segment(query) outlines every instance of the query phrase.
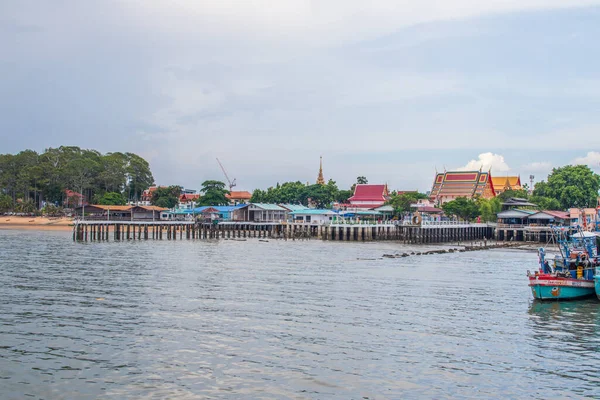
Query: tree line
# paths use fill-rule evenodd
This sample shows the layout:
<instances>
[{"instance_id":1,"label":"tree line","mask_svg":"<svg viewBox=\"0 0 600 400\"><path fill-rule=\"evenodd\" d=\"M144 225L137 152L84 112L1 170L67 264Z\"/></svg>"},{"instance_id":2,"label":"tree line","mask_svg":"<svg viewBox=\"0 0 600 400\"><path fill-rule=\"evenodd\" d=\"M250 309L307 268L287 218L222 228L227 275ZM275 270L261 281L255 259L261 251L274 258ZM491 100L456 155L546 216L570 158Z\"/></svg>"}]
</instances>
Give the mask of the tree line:
<instances>
[{"instance_id":1,"label":"tree line","mask_svg":"<svg viewBox=\"0 0 600 400\"><path fill-rule=\"evenodd\" d=\"M95 150L81 148L74 146L61 146L57 148L49 148L41 153L31 150L25 150L15 154L0 154L0 211L14 210L21 212L33 212L45 205L62 205L71 201L77 202L79 199L67 199L67 190L82 194L85 200L101 204L103 199L113 202L125 204L126 201L140 199L142 192L155 183L148 161L133 153L123 153L119 152L103 154Z\"/></svg>"},{"instance_id":2,"label":"tree line","mask_svg":"<svg viewBox=\"0 0 600 400\"><path fill-rule=\"evenodd\" d=\"M253 193L250 201L254 203L294 204L301 204L307 206L311 205L317 208L329 208L334 202L343 203L347 202L348 198L352 196L354 190L340 190L335 181L330 179L327 184L323 185L317 184L304 184L300 181L292 182L286 182L282 184L277 183L275 187L270 187L266 190L256 189Z\"/></svg>"}]
</instances>

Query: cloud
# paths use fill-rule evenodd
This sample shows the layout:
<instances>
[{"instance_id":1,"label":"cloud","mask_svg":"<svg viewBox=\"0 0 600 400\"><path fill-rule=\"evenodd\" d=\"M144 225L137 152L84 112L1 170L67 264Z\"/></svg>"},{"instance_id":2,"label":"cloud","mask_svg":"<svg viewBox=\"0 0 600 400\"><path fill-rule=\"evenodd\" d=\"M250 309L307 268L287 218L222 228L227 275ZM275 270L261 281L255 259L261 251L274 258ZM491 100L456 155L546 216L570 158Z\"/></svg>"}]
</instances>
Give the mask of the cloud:
<instances>
[{"instance_id":1,"label":"cloud","mask_svg":"<svg viewBox=\"0 0 600 400\"><path fill-rule=\"evenodd\" d=\"M539 150L561 151L555 155L559 164L600 146L598 106L600 99L600 61L592 38L600 36L599 9L576 9L571 7L600 4L600 0L493 0L411 1L407 0L247 1L144 0L91 2L39 2L24 0L0 5L0 76L0 139L4 144L2 152L16 152L35 144L37 151L49 146L73 145L105 151L132 151L148 157L155 177L162 184L176 183L195 188L205 179L222 178L215 157L219 157L244 190L271 185L280 180L315 180L319 155L325 155L327 175L346 188L361 174L376 182L388 182L398 189L429 186L436 165L458 165L482 152L464 168L489 168L500 173L510 169L500 154L510 155L511 165L522 165L536 159L552 159ZM380 151L397 155L386 165L376 163ZM546 68L549 59L554 60L553 68ZM409 156L416 160L399 162Z\"/></svg>"},{"instance_id":2,"label":"cloud","mask_svg":"<svg viewBox=\"0 0 600 400\"><path fill-rule=\"evenodd\" d=\"M247 40L270 40L300 43L323 47L336 43L372 38L391 33L403 28L429 22L461 19L499 13L580 7L599 4L598 0L509 0L454 0L450 1L422 0L416 3L412 0L377 0L366 2L359 0L332 0L324 1L294 0L282 1L258 0L241 2L233 0L197 1L174 1L166 3L159 0L138 0L129 3L124 11L133 15L137 23L146 29L150 27L159 34L173 34L196 35L200 32L209 35L243 36Z\"/></svg>"},{"instance_id":3,"label":"cloud","mask_svg":"<svg viewBox=\"0 0 600 400\"><path fill-rule=\"evenodd\" d=\"M490 152L479 154L478 159L469 161L465 166L457 168L457 170L464 171L468 171L477 170L481 169L486 171L490 169L494 172L505 172L510 170L510 168L504 159L504 156Z\"/></svg>"},{"instance_id":4,"label":"cloud","mask_svg":"<svg viewBox=\"0 0 600 400\"><path fill-rule=\"evenodd\" d=\"M572 163L576 165L587 165L595 169L596 169L600 168L600 152L593 151L589 151L586 156L574 159Z\"/></svg>"},{"instance_id":5,"label":"cloud","mask_svg":"<svg viewBox=\"0 0 600 400\"><path fill-rule=\"evenodd\" d=\"M531 162L531 163L524 165L522 168L523 171L532 172L547 172L551 170L553 165L549 162Z\"/></svg>"}]
</instances>

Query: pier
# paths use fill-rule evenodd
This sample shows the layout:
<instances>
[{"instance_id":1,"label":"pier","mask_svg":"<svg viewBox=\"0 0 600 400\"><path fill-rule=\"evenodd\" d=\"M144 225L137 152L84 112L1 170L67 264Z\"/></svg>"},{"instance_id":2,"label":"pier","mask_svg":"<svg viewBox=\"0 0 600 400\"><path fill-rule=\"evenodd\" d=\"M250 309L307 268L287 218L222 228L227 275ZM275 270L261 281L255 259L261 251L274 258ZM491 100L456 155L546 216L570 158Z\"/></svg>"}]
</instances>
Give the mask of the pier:
<instances>
[{"instance_id":1,"label":"pier","mask_svg":"<svg viewBox=\"0 0 600 400\"><path fill-rule=\"evenodd\" d=\"M387 223L321 224L275 222L271 223L249 222L222 222L217 224L188 221L76 221L73 230L73 240L79 242L97 241L150 240L217 239L239 239L248 238L294 240L318 239L328 241L381 241L390 240L413 244L425 244L490 239L494 237L494 227L486 224L466 224L448 223L413 225L406 225Z\"/></svg>"}]
</instances>

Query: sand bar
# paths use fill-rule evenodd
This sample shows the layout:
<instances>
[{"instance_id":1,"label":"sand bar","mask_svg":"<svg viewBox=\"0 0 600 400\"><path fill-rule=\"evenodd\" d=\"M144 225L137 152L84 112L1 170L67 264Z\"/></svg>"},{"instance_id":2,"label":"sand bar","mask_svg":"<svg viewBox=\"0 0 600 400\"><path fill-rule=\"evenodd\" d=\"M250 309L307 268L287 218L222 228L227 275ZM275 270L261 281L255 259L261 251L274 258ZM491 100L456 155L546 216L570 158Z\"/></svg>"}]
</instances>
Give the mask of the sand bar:
<instances>
[{"instance_id":1,"label":"sand bar","mask_svg":"<svg viewBox=\"0 0 600 400\"><path fill-rule=\"evenodd\" d=\"M34 217L10 216L0 216L0 229L35 230L60 230L69 231L73 229L73 218L62 218Z\"/></svg>"}]
</instances>

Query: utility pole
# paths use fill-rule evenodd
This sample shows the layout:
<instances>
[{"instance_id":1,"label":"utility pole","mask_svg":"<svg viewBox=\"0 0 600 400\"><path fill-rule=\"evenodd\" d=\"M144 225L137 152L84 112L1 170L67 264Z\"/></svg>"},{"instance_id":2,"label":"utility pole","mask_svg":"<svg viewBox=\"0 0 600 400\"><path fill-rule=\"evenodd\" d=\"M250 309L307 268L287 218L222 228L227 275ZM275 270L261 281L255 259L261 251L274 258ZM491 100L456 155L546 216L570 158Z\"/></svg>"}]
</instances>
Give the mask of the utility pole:
<instances>
[{"instance_id":1,"label":"utility pole","mask_svg":"<svg viewBox=\"0 0 600 400\"><path fill-rule=\"evenodd\" d=\"M530 185L529 192L530 196L533 192L534 186L533 182L534 182L535 177L534 175L530 175L529 177L530 181Z\"/></svg>"}]
</instances>

